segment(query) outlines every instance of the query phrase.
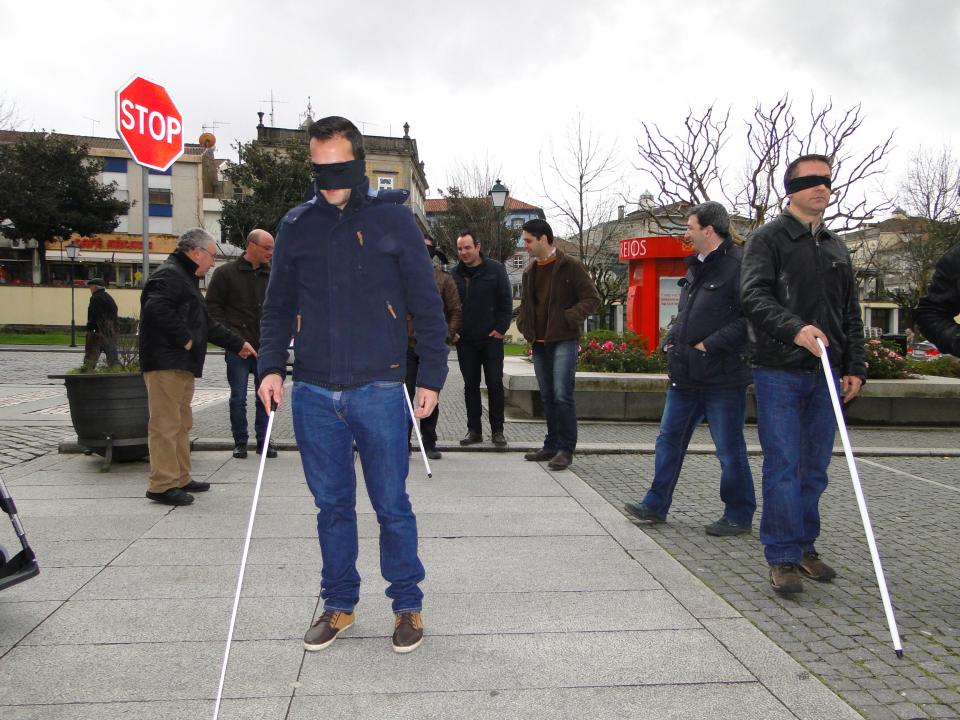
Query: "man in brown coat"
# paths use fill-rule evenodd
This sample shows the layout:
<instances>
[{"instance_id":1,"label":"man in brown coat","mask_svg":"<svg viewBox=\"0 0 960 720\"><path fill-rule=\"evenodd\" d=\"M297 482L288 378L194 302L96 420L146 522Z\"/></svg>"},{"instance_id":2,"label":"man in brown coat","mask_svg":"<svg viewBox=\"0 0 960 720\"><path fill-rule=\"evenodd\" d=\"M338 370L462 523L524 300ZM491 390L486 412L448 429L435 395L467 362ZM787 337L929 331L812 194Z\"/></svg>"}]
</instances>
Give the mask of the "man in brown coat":
<instances>
[{"instance_id":1,"label":"man in brown coat","mask_svg":"<svg viewBox=\"0 0 960 720\"><path fill-rule=\"evenodd\" d=\"M527 461L549 461L549 469L564 470L571 464L577 441L577 421L574 400L575 379L580 331L586 318L598 309L600 297L584 265L555 248L552 229L545 220L533 219L523 225L522 238L532 261L524 271L522 279L522 293L517 322L518 329L533 346L533 361L547 423L547 430L542 449L524 455Z\"/></svg>"},{"instance_id":2,"label":"man in brown coat","mask_svg":"<svg viewBox=\"0 0 960 720\"><path fill-rule=\"evenodd\" d=\"M451 343L460 331L462 319L462 309L460 297L455 284L450 274L441 269L440 265L446 264L446 258L442 252L435 249L428 235L425 240L430 256L434 263L434 277L443 304L444 314L448 328L447 341ZM406 387L412 401L415 396L417 375L419 368L419 356L416 350L416 339L414 334L412 318L409 314L407 318L408 340L406 374ZM436 429L439 415L439 402L430 415L420 420L420 430L424 449L428 458L434 460L440 459L443 455L436 449L437 437ZM409 423L408 437L412 429L412 424Z\"/></svg>"}]
</instances>

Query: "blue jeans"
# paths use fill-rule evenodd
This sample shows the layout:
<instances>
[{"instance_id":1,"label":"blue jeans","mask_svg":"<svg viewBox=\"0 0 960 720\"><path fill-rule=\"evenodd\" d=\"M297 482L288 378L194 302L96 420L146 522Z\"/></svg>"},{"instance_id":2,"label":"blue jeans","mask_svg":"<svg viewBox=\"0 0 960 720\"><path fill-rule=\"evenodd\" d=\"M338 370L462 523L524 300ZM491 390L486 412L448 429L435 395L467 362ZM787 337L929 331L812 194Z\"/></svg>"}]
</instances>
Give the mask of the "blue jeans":
<instances>
[{"instance_id":1,"label":"blue jeans","mask_svg":"<svg viewBox=\"0 0 960 720\"><path fill-rule=\"evenodd\" d=\"M318 507L317 526L322 559L321 594L325 609L352 612L359 599L360 576L357 570L358 544L356 489L352 443L356 442L368 494L380 525L380 567L395 612L420 611L423 595L418 585L426 576L417 552L417 525L405 485L408 469L407 430L407 410L403 384L399 382L374 382L343 391L335 391L302 382L294 382L292 398L294 429L308 486Z\"/></svg>"},{"instance_id":2,"label":"blue jeans","mask_svg":"<svg viewBox=\"0 0 960 720\"><path fill-rule=\"evenodd\" d=\"M693 431L706 417L721 467L720 495L725 507L724 517L739 525L751 525L756 508L756 499L752 475L748 462L743 431L746 401L746 388L680 389L669 387L656 445L654 482L642 502L659 516L665 517L669 510L685 456Z\"/></svg>"},{"instance_id":3,"label":"blue jeans","mask_svg":"<svg viewBox=\"0 0 960 720\"><path fill-rule=\"evenodd\" d=\"M800 562L803 553L815 551L815 542L820 532L819 500L828 483L827 468L830 462L837 425L823 372L809 373L759 368L754 368L759 437L764 456L762 485L763 507L760 529L760 536L767 562L772 565Z\"/></svg>"},{"instance_id":4,"label":"blue jeans","mask_svg":"<svg viewBox=\"0 0 960 720\"><path fill-rule=\"evenodd\" d=\"M558 342L536 343L533 347L533 362L547 424L547 431L542 448L552 452L563 451L573 454L577 441L577 421L574 400L575 377L578 354L578 340L568 340Z\"/></svg>"},{"instance_id":5,"label":"blue jeans","mask_svg":"<svg viewBox=\"0 0 960 720\"><path fill-rule=\"evenodd\" d=\"M255 393L260 387L260 378L257 372L257 358L252 356L245 359L234 353L227 351L225 354L228 383L231 391L229 403L231 428L235 445L246 445L248 441L247 398L248 393L249 375L253 375ZM258 448L261 447L266 431L268 417L262 402L255 399L255 429Z\"/></svg>"}]
</instances>

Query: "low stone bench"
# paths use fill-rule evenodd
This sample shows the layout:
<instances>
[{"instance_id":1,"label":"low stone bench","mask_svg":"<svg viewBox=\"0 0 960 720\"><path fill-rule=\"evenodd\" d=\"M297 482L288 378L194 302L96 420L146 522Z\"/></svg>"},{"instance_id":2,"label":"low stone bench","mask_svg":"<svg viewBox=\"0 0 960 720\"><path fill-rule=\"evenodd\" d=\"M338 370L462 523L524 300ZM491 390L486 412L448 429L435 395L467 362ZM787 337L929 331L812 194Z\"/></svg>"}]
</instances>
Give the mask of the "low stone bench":
<instances>
[{"instance_id":1,"label":"low stone bench","mask_svg":"<svg viewBox=\"0 0 960 720\"><path fill-rule=\"evenodd\" d=\"M846 407L845 415L849 423L869 425L960 425L960 379L929 376L922 376L915 379L899 380L869 380L860 396ZM668 379L665 374L646 374L577 372L575 399L578 418L600 420L660 421L663 412ZM543 408L532 363L524 358L509 357L505 359L504 380L506 403L514 412L528 417L543 418ZM755 403L752 385L748 390L747 420L755 421Z\"/></svg>"}]
</instances>

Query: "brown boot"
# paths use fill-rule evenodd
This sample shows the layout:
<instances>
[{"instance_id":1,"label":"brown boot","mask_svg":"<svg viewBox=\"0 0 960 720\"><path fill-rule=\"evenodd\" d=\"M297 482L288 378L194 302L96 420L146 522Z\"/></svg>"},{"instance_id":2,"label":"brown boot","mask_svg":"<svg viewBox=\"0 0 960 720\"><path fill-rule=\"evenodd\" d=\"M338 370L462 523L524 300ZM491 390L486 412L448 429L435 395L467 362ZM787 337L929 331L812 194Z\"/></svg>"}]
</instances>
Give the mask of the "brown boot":
<instances>
[{"instance_id":1,"label":"brown boot","mask_svg":"<svg viewBox=\"0 0 960 720\"><path fill-rule=\"evenodd\" d=\"M524 454L524 459L527 461L539 462L551 460L556 455L556 451L552 451L543 449L542 449Z\"/></svg>"},{"instance_id":2,"label":"brown boot","mask_svg":"<svg viewBox=\"0 0 960 720\"><path fill-rule=\"evenodd\" d=\"M565 451L558 451L548 464L548 468L555 471L566 470L572 462L572 454Z\"/></svg>"},{"instance_id":3,"label":"brown boot","mask_svg":"<svg viewBox=\"0 0 960 720\"><path fill-rule=\"evenodd\" d=\"M793 563L785 563L777 565L771 565L769 569L769 576L772 589L779 594L792 594L802 592L803 590L802 580L798 569L798 565Z\"/></svg>"},{"instance_id":4,"label":"brown boot","mask_svg":"<svg viewBox=\"0 0 960 720\"><path fill-rule=\"evenodd\" d=\"M806 577L819 582L828 582L836 577L836 571L819 558L818 552L805 552L799 565L799 572Z\"/></svg>"}]
</instances>

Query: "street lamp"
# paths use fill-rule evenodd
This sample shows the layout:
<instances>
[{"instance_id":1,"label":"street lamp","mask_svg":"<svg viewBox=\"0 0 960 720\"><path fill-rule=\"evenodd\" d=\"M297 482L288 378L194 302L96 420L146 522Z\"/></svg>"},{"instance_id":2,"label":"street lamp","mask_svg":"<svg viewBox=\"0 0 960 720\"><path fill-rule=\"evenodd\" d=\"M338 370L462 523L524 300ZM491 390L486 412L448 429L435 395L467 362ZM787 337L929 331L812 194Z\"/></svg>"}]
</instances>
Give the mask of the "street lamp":
<instances>
[{"instance_id":1,"label":"street lamp","mask_svg":"<svg viewBox=\"0 0 960 720\"><path fill-rule=\"evenodd\" d=\"M74 264L77 255L80 248L75 242L71 241L65 248L68 257L70 261L70 275L71 297L71 338L70 347L76 347L75 301Z\"/></svg>"},{"instance_id":2,"label":"street lamp","mask_svg":"<svg viewBox=\"0 0 960 720\"><path fill-rule=\"evenodd\" d=\"M489 192L489 196L493 205L497 212L497 249L498 259L503 262L501 243L502 212L507 202L509 195L509 189L501 183L499 177Z\"/></svg>"}]
</instances>

